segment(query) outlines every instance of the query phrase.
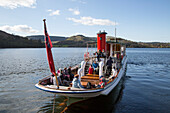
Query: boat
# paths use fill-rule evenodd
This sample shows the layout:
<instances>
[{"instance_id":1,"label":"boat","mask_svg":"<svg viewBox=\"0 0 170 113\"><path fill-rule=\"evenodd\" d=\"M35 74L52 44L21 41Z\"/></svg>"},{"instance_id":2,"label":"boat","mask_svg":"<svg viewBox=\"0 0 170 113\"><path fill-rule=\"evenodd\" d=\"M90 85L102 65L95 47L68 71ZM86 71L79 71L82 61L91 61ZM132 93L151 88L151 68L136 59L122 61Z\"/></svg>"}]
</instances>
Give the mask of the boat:
<instances>
[{"instance_id":1,"label":"boat","mask_svg":"<svg viewBox=\"0 0 170 113\"><path fill-rule=\"evenodd\" d=\"M84 59L81 63L81 66L77 65L71 68L71 72L75 75L79 75L79 82L80 80L82 86L85 86L82 88L76 88L72 87L72 83L70 81L70 84L66 86L58 84L57 76L54 65L51 49L52 45L51 46L50 38L47 33L46 24L45 20L44 19L45 39L46 43L47 56L49 63L50 69L57 81L57 85L52 84L50 80L51 78L51 74L46 77L40 80L39 81L35 86L37 88L43 91L44 91L68 97L78 98L82 98L95 97L101 95L108 95L117 85L125 73L126 71L127 59L126 50L126 46L121 43L121 39L115 37L113 38L107 38L106 40L106 34L107 34L104 30L103 32L99 31L97 34L97 42L88 42L87 44L87 49L90 44L91 45L97 45L96 51L91 53L87 50L88 51L84 53ZM97 64L98 62L98 71L93 71L93 73L88 73L89 66L94 62L95 60ZM108 67L107 62L109 58L113 61L110 70ZM102 81L101 78L105 80L105 85L102 87L97 87L100 82ZM91 83L89 85L94 87L87 88L87 83Z\"/></svg>"}]
</instances>

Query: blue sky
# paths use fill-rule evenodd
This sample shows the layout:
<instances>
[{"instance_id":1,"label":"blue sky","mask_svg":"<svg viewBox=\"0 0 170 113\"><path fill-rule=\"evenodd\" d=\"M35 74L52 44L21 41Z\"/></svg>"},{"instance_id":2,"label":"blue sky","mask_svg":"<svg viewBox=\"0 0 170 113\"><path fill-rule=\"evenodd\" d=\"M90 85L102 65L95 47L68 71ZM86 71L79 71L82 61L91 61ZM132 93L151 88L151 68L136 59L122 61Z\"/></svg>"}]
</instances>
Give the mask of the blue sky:
<instances>
[{"instance_id":1,"label":"blue sky","mask_svg":"<svg viewBox=\"0 0 170 113\"><path fill-rule=\"evenodd\" d=\"M47 30L50 35L65 36L70 36L78 34L82 34L86 36L91 36L95 37L97 32L100 30L106 30L108 36L114 36L114 29L116 24L117 32L117 36L130 40L137 41L152 42L150 41L170 42L170 0L0 0L0 12L1 18L0 25L0 29L13 34L24 36L40 34L43 34L43 19L46 18L47 22Z\"/></svg>"}]
</instances>

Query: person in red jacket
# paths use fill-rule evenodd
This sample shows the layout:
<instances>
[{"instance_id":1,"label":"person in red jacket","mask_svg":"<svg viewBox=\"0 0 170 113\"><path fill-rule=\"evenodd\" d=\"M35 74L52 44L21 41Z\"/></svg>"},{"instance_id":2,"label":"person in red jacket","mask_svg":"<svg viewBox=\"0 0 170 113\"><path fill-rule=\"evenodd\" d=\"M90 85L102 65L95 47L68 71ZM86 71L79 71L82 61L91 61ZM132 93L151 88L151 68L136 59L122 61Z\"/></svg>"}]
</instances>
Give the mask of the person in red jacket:
<instances>
[{"instance_id":1,"label":"person in red jacket","mask_svg":"<svg viewBox=\"0 0 170 113\"><path fill-rule=\"evenodd\" d=\"M93 74L93 69L92 64L89 68L88 74Z\"/></svg>"}]
</instances>

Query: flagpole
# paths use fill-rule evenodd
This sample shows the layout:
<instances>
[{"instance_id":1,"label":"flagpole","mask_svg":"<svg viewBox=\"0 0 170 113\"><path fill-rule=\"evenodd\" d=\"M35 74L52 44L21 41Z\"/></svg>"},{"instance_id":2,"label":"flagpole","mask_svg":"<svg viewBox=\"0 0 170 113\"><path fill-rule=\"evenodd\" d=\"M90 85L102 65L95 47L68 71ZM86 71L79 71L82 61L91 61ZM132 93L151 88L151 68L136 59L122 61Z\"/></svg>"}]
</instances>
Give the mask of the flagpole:
<instances>
[{"instance_id":1,"label":"flagpole","mask_svg":"<svg viewBox=\"0 0 170 113\"><path fill-rule=\"evenodd\" d=\"M116 33L116 20L115 22L115 42L116 40L115 46L116 58L117 56L117 50L116 49L118 48L116 47L117 45Z\"/></svg>"},{"instance_id":2,"label":"flagpole","mask_svg":"<svg viewBox=\"0 0 170 113\"><path fill-rule=\"evenodd\" d=\"M52 75L53 73L56 79L57 87L58 90L59 88L59 86L57 77L54 64L52 53L51 51L52 45L50 38L47 32L46 23L46 21L45 23L46 19L43 19L44 23L44 27L45 39L46 37L45 42L47 52L47 56L50 69L52 73ZM48 45L47 43L48 40Z\"/></svg>"}]
</instances>

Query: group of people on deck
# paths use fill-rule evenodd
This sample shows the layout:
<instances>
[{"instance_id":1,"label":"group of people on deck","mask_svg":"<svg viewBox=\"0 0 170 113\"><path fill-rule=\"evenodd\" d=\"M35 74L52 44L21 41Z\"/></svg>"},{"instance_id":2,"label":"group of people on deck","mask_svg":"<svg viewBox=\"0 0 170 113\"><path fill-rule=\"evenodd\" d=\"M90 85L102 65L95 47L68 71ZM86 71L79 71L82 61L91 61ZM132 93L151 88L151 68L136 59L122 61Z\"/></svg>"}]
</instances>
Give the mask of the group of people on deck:
<instances>
[{"instance_id":1,"label":"group of people on deck","mask_svg":"<svg viewBox=\"0 0 170 113\"><path fill-rule=\"evenodd\" d=\"M99 70L99 66L97 62L95 61L91 64L93 65L90 65L88 72L88 74L93 74L94 71L96 75L97 73L98 75ZM112 67L113 61L111 57L109 57L106 62L106 68L107 72L106 73L107 75L111 75Z\"/></svg>"},{"instance_id":2,"label":"group of people on deck","mask_svg":"<svg viewBox=\"0 0 170 113\"><path fill-rule=\"evenodd\" d=\"M71 65L67 70L66 66L63 70L60 68L59 69L56 74L57 74L57 78L59 86L69 86L70 84L71 83L72 83L72 87L77 88L84 88L81 84L79 78L78 79L79 75L78 74L74 75L73 73L72 75L71 67ZM57 85L56 77L52 74L50 81L53 85Z\"/></svg>"},{"instance_id":3,"label":"group of people on deck","mask_svg":"<svg viewBox=\"0 0 170 113\"><path fill-rule=\"evenodd\" d=\"M61 86L70 86L70 83L72 83L72 87L77 88L83 88L85 87L81 85L81 83L79 79L79 75L77 73L76 75L72 74L71 66L68 68L67 69L66 67L62 70L60 67L56 74L58 75L56 76L56 77L53 75L52 74L51 83L52 81L53 85L57 85L56 78L57 77L58 83ZM111 79L115 77L116 74L117 76L117 69L112 67L113 61L111 57L109 57L106 61L106 77L108 74L109 78L110 79ZM96 60L91 64L93 65L90 65L88 72L88 74L98 74L99 72L99 65ZM99 88L103 88L107 83L104 76L99 77L99 84L97 84L93 87Z\"/></svg>"},{"instance_id":4,"label":"group of people on deck","mask_svg":"<svg viewBox=\"0 0 170 113\"><path fill-rule=\"evenodd\" d=\"M56 74L57 74L57 76L58 84L61 85L69 86L71 80L72 81L74 77L74 73L73 75L71 71L71 65L67 70L66 66L63 70L60 68L59 69ZM52 75L51 82L52 83L55 85L56 85L56 77L53 76L55 75Z\"/></svg>"},{"instance_id":5,"label":"group of people on deck","mask_svg":"<svg viewBox=\"0 0 170 113\"><path fill-rule=\"evenodd\" d=\"M106 61L106 72L105 77L106 75L109 79L110 80L114 78L115 77L116 77L118 69L116 68L118 67L112 64L114 63L112 57L108 57ZM91 64L93 65L90 65L88 72L88 74L93 74L95 71L95 74L98 74L99 72L99 66L97 62L95 61ZM106 84L107 83L104 77L102 76L101 75L99 85L96 87L104 87Z\"/></svg>"}]
</instances>

